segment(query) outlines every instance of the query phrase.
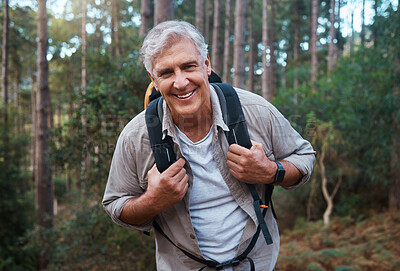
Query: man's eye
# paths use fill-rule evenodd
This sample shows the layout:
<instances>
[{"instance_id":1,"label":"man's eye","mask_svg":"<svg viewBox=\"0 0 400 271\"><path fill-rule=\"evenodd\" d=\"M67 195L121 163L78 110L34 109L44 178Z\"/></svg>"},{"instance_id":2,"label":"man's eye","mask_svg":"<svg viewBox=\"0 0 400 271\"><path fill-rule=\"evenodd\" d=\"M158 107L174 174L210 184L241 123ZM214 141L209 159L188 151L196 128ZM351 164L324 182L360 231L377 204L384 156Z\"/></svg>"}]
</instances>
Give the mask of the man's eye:
<instances>
[{"instance_id":1,"label":"man's eye","mask_svg":"<svg viewBox=\"0 0 400 271\"><path fill-rule=\"evenodd\" d=\"M188 66L187 64L186 69L194 69L196 66L193 64L189 65Z\"/></svg>"},{"instance_id":2,"label":"man's eye","mask_svg":"<svg viewBox=\"0 0 400 271\"><path fill-rule=\"evenodd\" d=\"M171 75L171 72L167 71L166 72L162 72L160 75L160 77L164 77L163 78L167 77Z\"/></svg>"}]
</instances>

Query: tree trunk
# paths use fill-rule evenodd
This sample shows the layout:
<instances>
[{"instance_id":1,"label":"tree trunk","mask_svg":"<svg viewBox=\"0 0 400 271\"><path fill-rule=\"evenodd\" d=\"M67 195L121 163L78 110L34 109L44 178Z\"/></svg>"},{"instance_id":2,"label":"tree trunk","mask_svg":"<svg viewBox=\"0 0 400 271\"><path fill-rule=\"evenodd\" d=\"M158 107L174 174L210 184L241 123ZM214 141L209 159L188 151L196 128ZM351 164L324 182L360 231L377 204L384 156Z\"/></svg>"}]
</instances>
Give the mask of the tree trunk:
<instances>
[{"instance_id":1,"label":"tree trunk","mask_svg":"<svg viewBox=\"0 0 400 271\"><path fill-rule=\"evenodd\" d=\"M217 74L221 72L221 67L219 59L219 42L220 24L220 20L219 16L220 12L220 0L215 0L214 5L213 33L212 44L212 56L211 60L213 69L217 72Z\"/></svg>"},{"instance_id":2,"label":"tree trunk","mask_svg":"<svg viewBox=\"0 0 400 271\"><path fill-rule=\"evenodd\" d=\"M140 11L141 17L140 34L139 34L141 38L145 37L147 33L150 28L151 24L151 9L152 1L150 0L141 0L141 4Z\"/></svg>"},{"instance_id":3,"label":"tree trunk","mask_svg":"<svg viewBox=\"0 0 400 271\"><path fill-rule=\"evenodd\" d=\"M400 144L397 137L393 141L393 145L391 161L390 166L390 175L391 183L389 193L389 209L392 210L400 210L400 173L399 175L400 163L399 157L400 149ZM398 123L393 124L398 127L400 127Z\"/></svg>"},{"instance_id":4,"label":"tree trunk","mask_svg":"<svg viewBox=\"0 0 400 271\"><path fill-rule=\"evenodd\" d=\"M248 0L247 18L248 34L248 42L249 46L248 57L248 67L249 67L247 83L247 88L249 91L253 91L254 85L254 50L254 46L253 27L253 23L252 19L253 13L253 0Z\"/></svg>"},{"instance_id":5,"label":"tree trunk","mask_svg":"<svg viewBox=\"0 0 400 271\"><path fill-rule=\"evenodd\" d=\"M33 73L31 75L31 111L32 121L31 138L32 136L31 143L31 157L32 179L32 183L35 184L36 172L36 141L35 143L37 136L37 123L36 102L36 96L37 94L35 90L35 80ZM39 203L38 201L39 197L37 193L39 189L35 189L35 209L37 210L39 207Z\"/></svg>"},{"instance_id":6,"label":"tree trunk","mask_svg":"<svg viewBox=\"0 0 400 271\"><path fill-rule=\"evenodd\" d=\"M37 29L38 37L37 60L37 121L36 152L37 172L36 170L35 180L38 198L38 203L39 207L38 212L38 220L39 226L49 229L53 224L53 194L50 162L48 140L49 133L48 124L48 117L50 106L48 79L48 72L47 51L48 45L47 22L46 0L38 0L38 12ZM41 270L46 268L48 261L47 251L44 251L40 260Z\"/></svg>"},{"instance_id":7,"label":"tree trunk","mask_svg":"<svg viewBox=\"0 0 400 271\"><path fill-rule=\"evenodd\" d=\"M9 33L9 11L8 0L4 0L3 3L3 33L2 56L2 91L4 102L4 125L5 129L4 134L4 146L8 146L8 131L7 133L8 127L8 53L9 43L8 39Z\"/></svg>"},{"instance_id":8,"label":"tree trunk","mask_svg":"<svg viewBox=\"0 0 400 271\"><path fill-rule=\"evenodd\" d=\"M335 35L335 6L336 2L335 0L331 0L330 11L331 9L330 20L330 41L328 51L328 70L330 71L334 68L335 62L334 56L335 54L335 47L334 43Z\"/></svg>"},{"instance_id":9,"label":"tree trunk","mask_svg":"<svg viewBox=\"0 0 400 271\"><path fill-rule=\"evenodd\" d=\"M317 36L318 16L318 5L319 1L317 0L312 0L312 6L311 27L311 42L310 46L311 60L311 82L315 82L317 77L318 66L317 49Z\"/></svg>"},{"instance_id":10,"label":"tree trunk","mask_svg":"<svg viewBox=\"0 0 400 271\"><path fill-rule=\"evenodd\" d=\"M196 0L195 3L196 14L195 17L195 24L197 29L204 35L204 0Z\"/></svg>"},{"instance_id":11,"label":"tree trunk","mask_svg":"<svg viewBox=\"0 0 400 271\"><path fill-rule=\"evenodd\" d=\"M333 199L337 192L339 187L340 187L342 180L342 174L340 168L339 171L338 182L337 182L333 191L330 195L327 188L327 186L328 180L326 174L324 162L325 154L325 152L322 146L320 156L318 160L319 170L321 175L322 181L322 187L321 185L323 195L325 200L327 204L327 207L323 215L323 219L324 223L325 226L329 226L330 222L330 216L333 210L334 205L333 203Z\"/></svg>"},{"instance_id":12,"label":"tree trunk","mask_svg":"<svg viewBox=\"0 0 400 271\"><path fill-rule=\"evenodd\" d=\"M235 30L234 53L234 68L235 72L234 81L234 86L241 88L244 88L244 58L245 42L244 38L245 24L246 0L236 0L235 13Z\"/></svg>"},{"instance_id":13,"label":"tree trunk","mask_svg":"<svg viewBox=\"0 0 400 271\"><path fill-rule=\"evenodd\" d=\"M173 19L174 17L174 1L172 0L154 0L154 25L156 25L162 22Z\"/></svg>"},{"instance_id":14,"label":"tree trunk","mask_svg":"<svg viewBox=\"0 0 400 271\"><path fill-rule=\"evenodd\" d=\"M83 188L83 192L86 190L86 186L82 185L87 183L88 174L87 174L89 170L90 160L89 152L87 151L88 139L88 123L86 113L87 115L87 104L86 100L87 88L87 66L86 62L87 52L87 34L86 30L87 16L87 0L83 0L82 3L83 14L82 27L82 48L81 71L81 94L83 98L83 107L81 120L82 122L82 130L84 139L84 143L83 150L86 150L83 154L82 169L82 176L78 183L78 188ZM113 7L115 4L115 0L111 3ZM111 20L114 21L114 19Z\"/></svg>"},{"instance_id":15,"label":"tree trunk","mask_svg":"<svg viewBox=\"0 0 400 271\"><path fill-rule=\"evenodd\" d=\"M208 41L210 40L210 11L209 13L210 5L209 0L205 0L205 29L204 36L207 42ZM219 0L214 0L217 1L221 1ZM219 4L220 6L220 3Z\"/></svg>"},{"instance_id":16,"label":"tree trunk","mask_svg":"<svg viewBox=\"0 0 400 271\"><path fill-rule=\"evenodd\" d=\"M300 31L300 26L299 5L299 0L295 0L294 5L294 10L295 14L294 21L294 37L293 52L293 56L294 76L293 88L295 89L294 100L294 104L298 104L298 97L297 90L299 86L298 70L299 68L299 51Z\"/></svg>"},{"instance_id":17,"label":"tree trunk","mask_svg":"<svg viewBox=\"0 0 400 271\"><path fill-rule=\"evenodd\" d=\"M337 54L336 58L339 59L342 57L342 46L343 40L342 42L341 27L341 19L340 15L341 5L341 0L337 0L338 2L337 19L338 27L337 38L338 36L337 50Z\"/></svg>"},{"instance_id":18,"label":"tree trunk","mask_svg":"<svg viewBox=\"0 0 400 271\"><path fill-rule=\"evenodd\" d=\"M263 10L262 31L262 42L263 46L262 59L262 65L263 69L262 78L262 86L261 93L264 98L267 99L270 97L269 88L269 79L268 77L269 75L267 71L268 70L267 55L268 46L269 42L268 31L268 0L263 0Z\"/></svg>"},{"instance_id":19,"label":"tree trunk","mask_svg":"<svg viewBox=\"0 0 400 271\"><path fill-rule=\"evenodd\" d=\"M374 44L374 48L377 48L377 44L378 40L377 39L378 35L377 28L376 25L373 29L373 36ZM379 0L375 0L374 3L374 10L375 14L374 17L374 21L376 21L378 17L378 10Z\"/></svg>"},{"instance_id":20,"label":"tree trunk","mask_svg":"<svg viewBox=\"0 0 400 271\"><path fill-rule=\"evenodd\" d=\"M231 0L226 0L225 21L224 45L224 49L223 70L223 81L227 83L231 83L231 75L230 66L229 64L231 47L230 40L230 32L231 12Z\"/></svg>"},{"instance_id":21,"label":"tree trunk","mask_svg":"<svg viewBox=\"0 0 400 271\"><path fill-rule=\"evenodd\" d=\"M119 0L112 0L111 5L111 12L112 16L111 21L111 26L112 46L112 56L120 57L121 53L120 39L119 32ZM86 2L86 0L83 1Z\"/></svg>"},{"instance_id":22,"label":"tree trunk","mask_svg":"<svg viewBox=\"0 0 400 271\"><path fill-rule=\"evenodd\" d=\"M355 34L354 27L354 9L353 5L352 5L351 10L351 29L350 46L350 55L352 56L354 52L354 38ZM352 1L351 3L352 4Z\"/></svg>"},{"instance_id":23,"label":"tree trunk","mask_svg":"<svg viewBox=\"0 0 400 271\"><path fill-rule=\"evenodd\" d=\"M276 60L274 52L275 52L274 47L274 42L275 38L274 31L274 23L275 25L274 18L275 18L274 11L274 0L270 0L269 2L270 6L270 13L269 36L269 40L270 61L269 70L268 68L269 76L269 85L270 83L269 92L269 99L273 98L275 96L276 88L277 88L276 81Z\"/></svg>"},{"instance_id":24,"label":"tree trunk","mask_svg":"<svg viewBox=\"0 0 400 271\"><path fill-rule=\"evenodd\" d=\"M361 47L364 47L365 45L365 0L362 0L362 12L361 17L362 17L361 34Z\"/></svg>"}]
</instances>

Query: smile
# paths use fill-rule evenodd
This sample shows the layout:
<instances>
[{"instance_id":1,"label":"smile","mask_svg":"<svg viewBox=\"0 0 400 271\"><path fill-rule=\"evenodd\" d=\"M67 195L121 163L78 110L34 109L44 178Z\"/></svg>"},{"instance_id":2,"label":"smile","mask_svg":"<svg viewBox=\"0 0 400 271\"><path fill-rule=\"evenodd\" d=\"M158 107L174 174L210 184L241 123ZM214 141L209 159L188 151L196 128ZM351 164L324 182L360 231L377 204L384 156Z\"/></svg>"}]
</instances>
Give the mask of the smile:
<instances>
[{"instance_id":1,"label":"smile","mask_svg":"<svg viewBox=\"0 0 400 271\"><path fill-rule=\"evenodd\" d=\"M190 92L184 95L175 95L180 99L185 99L191 96L193 96L191 95L195 92L193 91L191 92Z\"/></svg>"}]
</instances>

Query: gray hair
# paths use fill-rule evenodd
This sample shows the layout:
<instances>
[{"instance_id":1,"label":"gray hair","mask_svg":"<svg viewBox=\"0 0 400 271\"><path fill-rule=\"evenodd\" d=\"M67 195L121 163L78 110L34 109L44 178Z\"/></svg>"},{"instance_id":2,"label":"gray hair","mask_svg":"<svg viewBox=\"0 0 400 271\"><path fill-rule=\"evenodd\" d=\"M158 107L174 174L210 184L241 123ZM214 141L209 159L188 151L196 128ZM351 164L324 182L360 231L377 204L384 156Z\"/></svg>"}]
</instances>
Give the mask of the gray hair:
<instances>
[{"instance_id":1,"label":"gray hair","mask_svg":"<svg viewBox=\"0 0 400 271\"><path fill-rule=\"evenodd\" d=\"M150 30L143 42L140 52L140 56L147 71L153 76L153 60L166 48L170 45L172 41L178 41L183 38L188 38L193 41L203 60L207 59L207 48L208 46L205 42L204 38L200 32L191 24L183 21L178 21L175 20L171 21L166 21L159 24Z\"/></svg>"}]
</instances>

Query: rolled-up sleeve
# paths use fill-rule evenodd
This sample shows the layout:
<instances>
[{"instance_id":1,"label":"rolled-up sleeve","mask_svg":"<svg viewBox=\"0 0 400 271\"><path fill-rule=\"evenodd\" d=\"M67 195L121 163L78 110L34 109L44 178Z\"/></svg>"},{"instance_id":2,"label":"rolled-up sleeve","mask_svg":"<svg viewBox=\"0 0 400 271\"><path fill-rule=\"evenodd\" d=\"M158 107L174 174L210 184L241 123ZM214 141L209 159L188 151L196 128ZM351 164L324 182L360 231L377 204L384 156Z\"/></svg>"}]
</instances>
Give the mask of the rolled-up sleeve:
<instances>
[{"instance_id":1,"label":"rolled-up sleeve","mask_svg":"<svg viewBox=\"0 0 400 271\"><path fill-rule=\"evenodd\" d=\"M287 189L293 189L307 182L310 178L312 172L315 159L315 152L311 144L306 140L293 128L289 122L274 106L270 105L270 109L269 120L270 124L269 126L273 152L277 161L282 160L289 161L300 171L303 176L301 180L295 185L288 187L284 187Z\"/></svg>"},{"instance_id":2,"label":"rolled-up sleeve","mask_svg":"<svg viewBox=\"0 0 400 271\"><path fill-rule=\"evenodd\" d=\"M107 183L102 203L104 208L107 213L115 223L123 227L137 229L143 231L148 231L151 229L153 221L150 221L144 225L138 226L131 225L124 222L119 218L125 205L131 198L139 196L144 193L143 189L140 186L136 170L135 157L135 150L134 145L131 140L135 138L124 130L121 134L116 145L111 164Z\"/></svg>"}]
</instances>

